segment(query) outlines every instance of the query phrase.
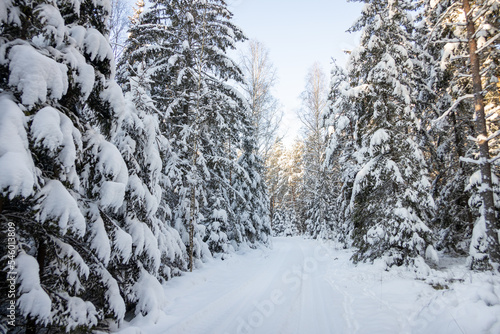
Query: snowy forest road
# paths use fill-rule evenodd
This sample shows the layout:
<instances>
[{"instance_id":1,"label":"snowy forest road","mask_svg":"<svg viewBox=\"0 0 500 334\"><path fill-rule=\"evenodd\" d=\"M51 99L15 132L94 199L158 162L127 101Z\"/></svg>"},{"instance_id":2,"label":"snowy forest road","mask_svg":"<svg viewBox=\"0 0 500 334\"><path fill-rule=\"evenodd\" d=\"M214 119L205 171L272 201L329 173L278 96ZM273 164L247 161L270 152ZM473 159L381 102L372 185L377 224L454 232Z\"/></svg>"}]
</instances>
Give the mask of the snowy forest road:
<instances>
[{"instance_id":1,"label":"snowy forest road","mask_svg":"<svg viewBox=\"0 0 500 334\"><path fill-rule=\"evenodd\" d=\"M428 327L447 306L439 304L429 310L427 306L435 299L436 291L426 283L386 271L376 265L363 264L356 267L349 260L352 253L346 250L334 250L317 241L295 237L291 238L274 238L272 249L262 249L247 251L243 254L235 254L224 260L213 260L193 272L174 278L165 284L165 291L168 301L163 313L155 319L134 319L122 333L175 334L185 333L198 334L303 333L371 333L462 333L458 320L441 317L442 326L431 326L435 332Z\"/></svg>"}]
</instances>

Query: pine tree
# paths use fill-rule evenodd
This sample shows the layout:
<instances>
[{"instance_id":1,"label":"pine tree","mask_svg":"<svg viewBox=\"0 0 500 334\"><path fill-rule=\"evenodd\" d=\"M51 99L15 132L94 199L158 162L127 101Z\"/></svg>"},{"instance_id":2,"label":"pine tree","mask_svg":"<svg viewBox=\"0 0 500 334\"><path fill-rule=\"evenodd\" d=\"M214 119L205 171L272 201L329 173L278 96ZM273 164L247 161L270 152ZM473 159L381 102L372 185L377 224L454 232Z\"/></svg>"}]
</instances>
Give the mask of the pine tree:
<instances>
[{"instance_id":1,"label":"pine tree","mask_svg":"<svg viewBox=\"0 0 500 334\"><path fill-rule=\"evenodd\" d=\"M418 129L418 117L413 110L414 100L413 73L418 70L416 62L412 62L412 43L410 36L413 29L412 22L409 17L409 11L414 9L411 3L407 1L392 2L375 0L367 2L361 17L350 30L355 31L362 30L361 46L351 56L349 67L352 87L349 93L355 97L355 106L357 117L354 137L359 148L355 154L360 166L355 178L351 200L354 228L354 245L359 248L353 258L355 262L365 260L385 257L388 265L410 264L425 254L427 248L431 243L431 232L427 226L434 204L429 192L430 184L428 180L424 157L419 146L415 129Z\"/></svg>"}]
</instances>

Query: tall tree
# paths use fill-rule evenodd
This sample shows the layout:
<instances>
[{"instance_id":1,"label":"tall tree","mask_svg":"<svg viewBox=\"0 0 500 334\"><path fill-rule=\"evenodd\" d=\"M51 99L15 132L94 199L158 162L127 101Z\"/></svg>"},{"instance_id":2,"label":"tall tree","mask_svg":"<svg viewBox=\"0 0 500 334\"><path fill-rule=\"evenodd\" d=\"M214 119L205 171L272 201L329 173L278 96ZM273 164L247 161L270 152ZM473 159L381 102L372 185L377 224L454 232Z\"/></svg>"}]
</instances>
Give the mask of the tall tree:
<instances>
[{"instance_id":1,"label":"tall tree","mask_svg":"<svg viewBox=\"0 0 500 334\"><path fill-rule=\"evenodd\" d=\"M313 235L319 226L327 224L328 219L328 202L329 198L328 191L331 186L329 180L329 175L324 168L324 155L326 147L325 142L326 134L323 122L324 115L327 110L328 86L325 75L319 64L315 63L310 69L306 79L306 88L302 95L302 107L298 115L304 126L305 130L303 165L304 166L302 204L307 227Z\"/></svg>"},{"instance_id":2,"label":"tall tree","mask_svg":"<svg viewBox=\"0 0 500 334\"><path fill-rule=\"evenodd\" d=\"M468 114L471 106L469 100L464 100L452 109L446 122L435 122L443 113L450 109L458 97L466 95L469 88L469 79L461 75L467 63L467 58L452 56L465 52L465 46L453 42L456 38L452 22L457 18L445 17L448 9L443 2L427 2L422 13L422 23L416 33L417 45L420 49L419 58L424 66L425 74L416 82L419 93L417 108L422 117L422 129L425 149L433 179L432 189L437 209L433 224L437 236L436 245L439 250L457 254L468 254L472 230L476 214L469 204L470 193L466 190L470 177L474 172L474 166L461 161L461 158L473 158L474 144L466 138L473 135L474 125Z\"/></svg>"},{"instance_id":3,"label":"tall tree","mask_svg":"<svg viewBox=\"0 0 500 334\"><path fill-rule=\"evenodd\" d=\"M233 202L234 202L237 226L239 230L237 238L253 247L259 244L270 244L271 229L269 209L270 205L265 179L264 163L258 152L253 125L249 125L244 135L242 147L243 151L238 161L239 169L233 185L235 189Z\"/></svg>"},{"instance_id":4,"label":"tall tree","mask_svg":"<svg viewBox=\"0 0 500 334\"><path fill-rule=\"evenodd\" d=\"M500 261L500 244L498 232L500 228L495 208L489 144L490 140L486 120L482 72L485 68L481 68L482 61L486 60L486 73L490 74L498 74L498 64L491 65L487 62L496 59L482 55L478 45L478 39L482 37L482 49L489 49L498 55L498 50L488 48L488 44L492 44L493 40L500 37L498 17L500 10L498 4L491 1L479 2L472 11L469 0L463 0L462 7L466 17L467 37L469 48L470 67L469 72L472 76L477 138L476 143L479 149L479 163L481 175L481 181L480 192L482 199L481 217L484 221L485 228L484 245L490 261L499 271ZM473 253L473 261L483 261L485 260L475 257ZM497 88L494 81L490 83L493 89ZM479 247L476 243L471 247Z\"/></svg>"},{"instance_id":5,"label":"tall tree","mask_svg":"<svg viewBox=\"0 0 500 334\"><path fill-rule=\"evenodd\" d=\"M141 38L149 38L148 44L142 43L137 52L147 51L147 61L153 72L151 94L163 116L162 131L169 140L169 154L166 172L170 179L170 187L173 195L170 199L174 224L188 248L189 268L193 268L195 258L211 255L207 244L218 245L210 242L211 236L221 236L221 220L212 214L215 209L230 216L229 189L219 189L231 185L231 174L243 126L246 104L236 89L228 84L229 80L242 81L242 74L237 65L226 56L226 51L233 48L235 43L244 39L242 31L231 23L232 14L228 11L224 2L219 0L197 2L182 0L156 1L144 16L148 18L142 28ZM221 196L212 197L216 191Z\"/></svg>"},{"instance_id":6,"label":"tall tree","mask_svg":"<svg viewBox=\"0 0 500 334\"><path fill-rule=\"evenodd\" d=\"M331 74L330 89L328 97L328 108L323 117L323 121L326 134L324 166L324 172L329 174L330 179L328 192L329 200L329 210L333 213L329 215L330 221L315 227L319 237L333 239L346 246L350 244L352 228L352 219L350 202L355 177L360 168L354 154L357 148L354 133L357 116L356 110L352 106L356 106L355 97L349 94L350 86L348 75L344 69L334 63Z\"/></svg>"},{"instance_id":7,"label":"tall tree","mask_svg":"<svg viewBox=\"0 0 500 334\"><path fill-rule=\"evenodd\" d=\"M244 75L243 89L249 102L253 117L254 126L256 130L255 133L260 154L264 160L267 160L271 149L278 136L278 132L283 113L280 109L278 101L273 95L272 91L277 79L276 70L270 60L269 51L261 42L254 40L249 40L248 49L242 56L242 68Z\"/></svg>"},{"instance_id":8,"label":"tall tree","mask_svg":"<svg viewBox=\"0 0 500 334\"><path fill-rule=\"evenodd\" d=\"M498 205L495 201L494 189L498 187L495 174L494 176L496 159L491 159L492 153L497 145L496 125L494 119L498 113L498 46L499 26L498 17L499 9L497 4L493 1L470 1L458 2L441 1L428 4L428 8L433 7L439 8L443 13L435 22L430 38L435 42L444 44L444 60L449 60L451 66L455 67L464 84L460 94L454 94L452 106L441 114L440 120L447 117L452 121L454 128L454 115L461 110L469 110L463 114L469 121L473 119L477 149L474 153L475 157L472 159L466 156L461 156L462 162L473 163L479 166L478 174L472 174L469 189L477 189L478 196L473 195L471 202L479 205L479 218L475 224L470 249L470 263L473 268L497 268L500 260L500 249L496 231L498 227L497 209ZM450 30L453 34L454 40L446 39L446 35ZM457 60L468 58L468 62L460 64ZM457 92L457 88L453 85L449 88Z\"/></svg>"},{"instance_id":9,"label":"tall tree","mask_svg":"<svg viewBox=\"0 0 500 334\"><path fill-rule=\"evenodd\" d=\"M418 68L413 56L411 36L413 24L408 13L415 9L410 1L367 1L361 17L350 30L353 31L362 30L361 45L352 55L349 66L352 86L350 94L356 97L354 107L357 114L356 127L354 137L359 148L355 154L360 165L359 170L354 181L351 205L353 211L354 235L354 244L358 249L353 258L356 261L385 257L388 265L399 265L419 262L431 242L431 233L427 225L434 205L430 192L430 185L424 157L420 148L416 131L419 125L419 119L414 110L415 101L413 81Z\"/></svg>"}]
</instances>

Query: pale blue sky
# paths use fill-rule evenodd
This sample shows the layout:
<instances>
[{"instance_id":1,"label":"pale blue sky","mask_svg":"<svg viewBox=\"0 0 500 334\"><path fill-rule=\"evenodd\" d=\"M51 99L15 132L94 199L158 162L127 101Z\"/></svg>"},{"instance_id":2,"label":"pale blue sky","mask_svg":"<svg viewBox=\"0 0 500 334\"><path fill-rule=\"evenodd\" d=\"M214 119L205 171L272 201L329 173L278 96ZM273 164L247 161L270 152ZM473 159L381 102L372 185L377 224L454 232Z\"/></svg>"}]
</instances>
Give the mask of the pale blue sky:
<instances>
[{"instance_id":1,"label":"pale blue sky","mask_svg":"<svg viewBox=\"0 0 500 334\"><path fill-rule=\"evenodd\" d=\"M349 3L345 0L227 0L234 15L233 22L241 28L249 38L263 42L270 52L270 57L278 71L278 82L275 88L275 95L283 105L285 113L283 128L289 131L285 142L289 143L299 134L300 123L295 116L295 110L300 107L299 95L304 90L305 78L309 68L317 61L323 66L325 73L329 79L331 58L336 58L341 65L346 61L346 55L341 51L354 48L357 42L357 36L346 32L360 15L362 4L358 3Z\"/></svg>"}]
</instances>

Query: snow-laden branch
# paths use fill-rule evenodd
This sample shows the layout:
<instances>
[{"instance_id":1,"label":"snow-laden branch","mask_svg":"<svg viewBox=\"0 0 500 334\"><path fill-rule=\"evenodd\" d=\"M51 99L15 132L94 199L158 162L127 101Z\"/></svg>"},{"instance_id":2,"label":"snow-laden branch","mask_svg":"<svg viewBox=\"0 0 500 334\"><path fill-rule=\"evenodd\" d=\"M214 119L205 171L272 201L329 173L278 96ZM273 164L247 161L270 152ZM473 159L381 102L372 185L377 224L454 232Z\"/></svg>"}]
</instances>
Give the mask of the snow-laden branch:
<instances>
[{"instance_id":1,"label":"snow-laden branch","mask_svg":"<svg viewBox=\"0 0 500 334\"><path fill-rule=\"evenodd\" d=\"M488 110L489 113L487 114L486 119L490 119L492 116L498 116L498 114L500 111L500 106L496 107L493 107L495 108ZM497 117L493 117L495 118Z\"/></svg>"},{"instance_id":2,"label":"snow-laden branch","mask_svg":"<svg viewBox=\"0 0 500 334\"><path fill-rule=\"evenodd\" d=\"M237 190L223 179L216 174L212 171L210 171L210 173L211 175L216 177L222 183L226 186L227 186L229 190L234 191L232 192L238 196L238 197L244 201L246 201L246 199L242 196L238 190Z\"/></svg>"},{"instance_id":3,"label":"snow-laden branch","mask_svg":"<svg viewBox=\"0 0 500 334\"><path fill-rule=\"evenodd\" d=\"M486 141L489 141L498 137L499 135L500 137L500 130L497 130L496 132L491 135L487 138L486 137Z\"/></svg>"},{"instance_id":4,"label":"snow-laden branch","mask_svg":"<svg viewBox=\"0 0 500 334\"><path fill-rule=\"evenodd\" d=\"M436 124L441 121L449 115L463 100L471 98L475 98L473 94L468 94L458 98L450 108L438 118L437 119L432 121L433 124Z\"/></svg>"},{"instance_id":5,"label":"snow-laden branch","mask_svg":"<svg viewBox=\"0 0 500 334\"><path fill-rule=\"evenodd\" d=\"M462 162L475 164L477 165L481 165L486 163L487 162L491 164L492 164L498 160L500 160L500 155L497 155L497 156L490 159L481 159L477 160L469 158L461 157L459 158Z\"/></svg>"},{"instance_id":6,"label":"snow-laden branch","mask_svg":"<svg viewBox=\"0 0 500 334\"><path fill-rule=\"evenodd\" d=\"M467 139L478 144L485 143L483 142L488 142L500 136L500 130L497 130L497 131L488 137L483 136L481 135L477 137L467 136Z\"/></svg>"},{"instance_id":7,"label":"snow-laden branch","mask_svg":"<svg viewBox=\"0 0 500 334\"><path fill-rule=\"evenodd\" d=\"M500 37L500 33L498 33L498 34L488 40L489 41L485 43L482 47L477 50L476 49L476 54L478 54L484 49L487 47L494 41L498 38Z\"/></svg>"},{"instance_id":8,"label":"snow-laden branch","mask_svg":"<svg viewBox=\"0 0 500 334\"><path fill-rule=\"evenodd\" d=\"M477 138L473 137L469 135L467 136L467 140L474 142L476 142Z\"/></svg>"},{"instance_id":9,"label":"snow-laden branch","mask_svg":"<svg viewBox=\"0 0 500 334\"><path fill-rule=\"evenodd\" d=\"M492 164L498 160L500 159L500 155L496 155L498 156L492 158L489 160L490 164Z\"/></svg>"},{"instance_id":10,"label":"snow-laden branch","mask_svg":"<svg viewBox=\"0 0 500 334\"><path fill-rule=\"evenodd\" d=\"M482 161L469 158L461 157L460 156L460 161L467 163L470 163L479 165L483 163Z\"/></svg>"},{"instance_id":11,"label":"snow-laden branch","mask_svg":"<svg viewBox=\"0 0 500 334\"><path fill-rule=\"evenodd\" d=\"M424 44L424 49L427 49L427 47L432 38L433 35L436 29L441 22L443 20L444 20L450 11L459 5L458 1L457 3L453 3L447 10L447 11L440 16L438 20L434 26L432 30L429 34L429 37L425 45Z\"/></svg>"},{"instance_id":12,"label":"snow-laden branch","mask_svg":"<svg viewBox=\"0 0 500 334\"><path fill-rule=\"evenodd\" d=\"M467 39L455 38L451 39L442 39L434 41L433 44L450 43L467 43L468 41Z\"/></svg>"}]
</instances>

